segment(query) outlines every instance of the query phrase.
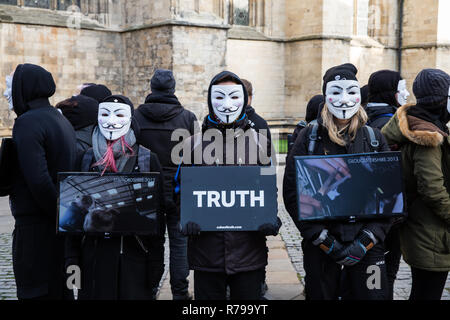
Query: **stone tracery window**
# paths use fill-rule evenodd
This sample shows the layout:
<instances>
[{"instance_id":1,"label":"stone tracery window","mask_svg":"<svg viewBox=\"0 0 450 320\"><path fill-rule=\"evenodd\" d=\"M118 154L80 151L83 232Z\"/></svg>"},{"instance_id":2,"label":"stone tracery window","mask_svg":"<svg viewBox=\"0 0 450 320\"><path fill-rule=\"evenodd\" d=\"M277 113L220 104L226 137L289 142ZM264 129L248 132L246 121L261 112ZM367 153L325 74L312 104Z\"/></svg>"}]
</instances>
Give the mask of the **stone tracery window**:
<instances>
[{"instance_id":1,"label":"stone tracery window","mask_svg":"<svg viewBox=\"0 0 450 320\"><path fill-rule=\"evenodd\" d=\"M232 3L232 24L249 26L249 0L233 0Z\"/></svg>"}]
</instances>

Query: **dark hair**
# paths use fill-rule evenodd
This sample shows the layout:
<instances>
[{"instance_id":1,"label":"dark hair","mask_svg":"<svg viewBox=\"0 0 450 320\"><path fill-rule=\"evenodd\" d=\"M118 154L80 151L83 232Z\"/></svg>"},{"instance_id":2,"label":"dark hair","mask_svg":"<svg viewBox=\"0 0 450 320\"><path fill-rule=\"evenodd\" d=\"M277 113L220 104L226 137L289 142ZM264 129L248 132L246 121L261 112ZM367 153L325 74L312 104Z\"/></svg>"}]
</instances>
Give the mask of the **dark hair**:
<instances>
[{"instance_id":1,"label":"dark hair","mask_svg":"<svg viewBox=\"0 0 450 320\"><path fill-rule=\"evenodd\" d=\"M241 79L241 80L245 87L248 93L248 96L252 96L253 94L253 88L251 82L245 79Z\"/></svg>"},{"instance_id":2,"label":"dark hair","mask_svg":"<svg viewBox=\"0 0 450 320\"><path fill-rule=\"evenodd\" d=\"M214 85L219 84L217 83L227 82L229 81L240 85L242 83L237 82L236 78L235 80L231 75L226 75L222 77L217 79L213 84Z\"/></svg>"}]
</instances>

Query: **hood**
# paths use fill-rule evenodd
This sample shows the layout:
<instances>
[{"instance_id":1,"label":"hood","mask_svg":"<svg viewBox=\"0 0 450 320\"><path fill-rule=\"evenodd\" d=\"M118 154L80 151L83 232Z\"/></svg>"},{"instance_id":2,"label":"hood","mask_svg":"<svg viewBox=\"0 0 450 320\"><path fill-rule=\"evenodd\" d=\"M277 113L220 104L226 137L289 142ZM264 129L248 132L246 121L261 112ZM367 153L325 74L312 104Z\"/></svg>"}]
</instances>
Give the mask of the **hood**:
<instances>
[{"instance_id":1,"label":"hood","mask_svg":"<svg viewBox=\"0 0 450 320\"><path fill-rule=\"evenodd\" d=\"M254 115L256 111L255 110L251 105L247 105L246 109L246 113L248 117L250 117Z\"/></svg>"},{"instance_id":2,"label":"hood","mask_svg":"<svg viewBox=\"0 0 450 320\"><path fill-rule=\"evenodd\" d=\"M231 72L227 71L223 71L216 75L211 81L208 90L208 95L207 99L209 111L209 115L214 119L214 114L211 102L211 90L212 86L224 80L231 80L236 83L242 85L244 94L244 106L241 113L237 119L241 119L246 113L247 109L248 98L248 94L245 85L237 75Z\"/></svg>"},{"instance_id":3,"label":"hood","mask_svg":"<svg viewBox=\"0 0 450 320\"><path fill-rule=\"evenodd\" d=\"M392 106L385 103L368 103L366 106L365 110L370 120L372 120L378 117L379 116L387 114L392 114L392 115L396 112L396 108Z\"/></svg>"},{"instance_id":4,"label":"hood","mask_svg":"<svg viewBox=\"0 0 450 320\"><path fill-rule=\"evenodd\" d=\"M321 104L323 104L325 99L323 95L314 95L309 101L306 108L305 121L308 123L318 118L318 114Z\"/></svg>"},{"instance_id":5,"label":"hood","mask_svg":"<svg viewBox=\"0 0 450 320\"><path fill-rule=\"evenodd\" d=\"M61 102L56 105L56 108L59 108L64 116L67 118L76 131L87 126L97 124L98 118L98 101L94 99L80 94L81 95L74 96Z\"/></svg>"},{"instance_id":6,"label":"hood","mask_svg":"<svg viewBox=\"0 0 450 320\"><path fill-rule=\"evenodd\" d=\"M176 96L169 94L157 94L153 93L148 95L145 101L145 104L139 106L138 109L143 116L148 119L153 121L160 122L168 121L176 116L181 113L184 109L180 104Z\"/></svg>"},{"instance_id":7,"label":"hood","mask_svg":"<svg viewBox=\"0 0 450 320\"><path fill-rule=\"evenodd\" d=\"M395 144L399 145L410 142L423 146L432 147L436 147L443 143L444 137L449 136L432 123L410 115L408 115L407 110L414 104L410 104L398 108L395 116L383 127L382 132L387 139L390 145Z\"/></svg>"},{"instance_id":8,"label":"hood","mask_svg":"<svg viewBox=\"0 0 450 320\"><path fill-rule=\"evenodd\" d=\"M37 100L41 100L49 105L50 105L48 98L52 96L55 92L56 86L51 73L39 66L31 64L19 64L14 73L12 85L12 95L14 110L14 112L19 116L31 109L30 102Z\"/></svg>"},{"instance_id":9,"label":"hood","mask_svg":"<svg viewBox=\"0 0 450 320\"><path fill-rule=\"evenodd\" d=\"M402 80L399 72L390 70L382 70L375 72L369 77L368 86L368 103L384 103L388 104L392 106L398 106L397 100L395 96L397 92L398 86L399 81Z\"/></svg>"}]
</instances>

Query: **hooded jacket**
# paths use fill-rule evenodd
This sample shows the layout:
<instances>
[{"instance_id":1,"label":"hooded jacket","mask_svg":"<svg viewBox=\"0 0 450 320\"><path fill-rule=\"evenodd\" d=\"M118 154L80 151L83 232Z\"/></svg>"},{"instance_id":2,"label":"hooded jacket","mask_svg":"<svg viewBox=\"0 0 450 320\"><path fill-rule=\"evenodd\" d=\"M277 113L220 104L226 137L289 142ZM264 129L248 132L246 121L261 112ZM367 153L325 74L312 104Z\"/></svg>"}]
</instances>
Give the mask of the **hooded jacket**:
<instances>
[{"instance_id":1,"label":"hooded jacket","mask_svg":"<svg viewBox=\"0 0 450 320\"><path fill-rule=\"evenodd\" d=\"M368 222L358 222L353 223L343 222L299 222L298 217L297 194L295 164L294 157L308 155L309 136L311 128L307 127L300 131L292 149L286 160L286 165L283 182L283 196L285 207L305 240L311 241L315 240L323 229L328 229L330 233L342 242L349 242L354 240L362 229L369 229L380 241L384 241L386 235L390 228L392 222L388 219L375 219ZM331 141L328 135L328 130L323 125L322 119L319 115L318 122L319 125L317 133L318 139L316 142L314 155L329 155L350 154L389 151L389 147L384 138L379 130L374 129L375 136L380 145L374 150L370 143L370 137L366 128L362 127L358 130L355 139L346 146L341 146ZM318 110L320 115L323 105Z\"/></svg>"},{"instance_id":2,"label":"hooded jacket","mask_svg":"<svg viewBox=\"0 0 450 320\"><path fill-rule=\"evenodd\" d=\"M139 106L135 113L135 118L140 128L141 132L137 139L138 143L157 153L164 171L165 182L164 180L166 208L169 214L176 214L176 201L174 191L174 181L177 165L172 162L171 157L172 148L180 141L171 141L171 137L174 130L179 129L187 129L192 136L196 130L194 128L197 124L197 117L190 111L185 109L180 103L175 95L166 93L164 94L158 94L152 93L146 97L145 103Z\"/></svg>"},{"instance_id":3,"label":"hooded jacket","mask_svg":"<svg viewBox=\"0 0 450 320\"><path fill-rule=\"evenodd\" d=\"M264 235L257 231L250 232L246 231L232 232L224 231L226 232L201 232L199 236L189 237L188 246L188 257L190 269L209 272L222 272L228 274L235 274L241 272L252 271L260 269L267 265L267 254L266 239ZM214 121L214 113L210 103L211 91L211 87L225 78L229 79L243 86L245 99L244 107L238 121L229 127L239 128L255 137L256 133L246 120L247 93L244 85L238 76L225 70L212 79L208 92L208 101L210 114L204 122L203 130L214 128L222 132L223 136L225 137L226 126ZM268 143L264 136L260 136L260 140L249 140L245 147L245 153L243 158L238 158L237 145L236 141L240 134L236 133L232 142L234 145L234 160L232 164L224 164L219 161L214 165L251 165L249 162L250 151L252 148L248 143L256 143L255 150L262 151L261 146ZM191 155L184 155L183 160L184 163L192 163L192 156L195 152L196 148L200 148L202 153L211 142L209 141L203 141L200 134L186 139L186 143L191 146ZM227 151L226 142L223 145L223 159L226 159ZM207 165L204 161L201 166Z\"/></svg>"},{"instance_id":4,"label":"hooded jacket","mask_svg":"<svg viewBox=\"0 0 450 320\"><path fill-rule=\"evenodd\" d=\"M248 105L246 108L246 112L251 128L257 131L258 133L260 129L268 131L267 132L267 137L270 142L271 140L271 136L270 129L267 123L267 121L262 118L255 110L252 106Z\"/></svg>"},{"instance_id":5,"label":"hooded jacket","mask_svg":"<svg viewBox=\"0 0 450 320\"><path fill-rule=\"evenodd\" d=\"M41 67L29 64L24 64L17 67L14 74L12 90L14 110L18 116L14 123L12 136L17 152L18 164L13 187L10 197L11 210L16 222L14 236L13 259L18 298L32 298L47 295L56 299L61 298L62 282L62 243L56 238L57 178L57 172L74 171L76 156L76 142L75 133L70 123L63 115L50 105L48 98L55 92L55 84L50 73Z\"/></svg>"},{"instance_id":6,"label":"hooded jacket","mask_svg":"<svg viewBox=\"0 0 450 320\"><path fill-rule=\"evenodd\" d=\"M450 271L450 140L449 136L434 124L407 114L412 105L406 105L399 108L394 116L382 130L389 144L398 146L402 152L403 175L406 189L406 195L408 207L408 217L405 224L401 227L400 232L401 249L406 262L413 267L431 271Z\"/></svg>"}]
</instances>

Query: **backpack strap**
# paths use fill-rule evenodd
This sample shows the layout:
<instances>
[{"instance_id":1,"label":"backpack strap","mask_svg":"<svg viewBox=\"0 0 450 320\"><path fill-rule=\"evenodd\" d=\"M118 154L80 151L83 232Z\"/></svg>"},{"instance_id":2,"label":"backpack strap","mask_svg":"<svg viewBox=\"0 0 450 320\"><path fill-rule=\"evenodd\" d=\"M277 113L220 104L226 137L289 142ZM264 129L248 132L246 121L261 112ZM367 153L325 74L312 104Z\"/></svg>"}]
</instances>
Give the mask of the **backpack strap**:
<instances>
[{"instance_id":1,"label":"backpack strap","mask_svg":"<svg viewBox=\"0 0 450 320\"><path fill-rule=\"evenodd\" d=\"M139 171L142 172L150 172L150 166L151 154L150 150L141 145L139 146L138 157L138 163Z\"/></svg>"},{"instance_id":2,"label":"backpack strap","mask_svg":"<svg viewBox=\"0 0 450 320\"><path fill-rule=\"evenodd\" d=\"M308 137L308 154L311 155L314 153L315 145L318 137L317 136L318 129L319 125L317 122L311 122L310 127L311 125L311 130Z\"/></svg>"},{"instance_id":3,"label":"backpack strap","mask_svg":"<svg viewBox=\"0 0 450 320\"><path fill-rule=\"evenodd\" d=\"M83 156L81 163L81 172L89 172L91 168L92 161L94 157L94 155L93 148L88 148L90 149L87 149Z\"/></svg>"},{"instance_id":4,"label":"backpack strap","mask_svg":"<svg viewBox=\"0 0 450 320\"><path fill-rule=\"evenodd\" d=\"M379 146L379 142L376 138L375 133L372 127L365 125L365 127L368 132L370 140L370 144L373 149L374 147L374 151L375 149L376 151Z\"/></svg>"}]
</instances>

